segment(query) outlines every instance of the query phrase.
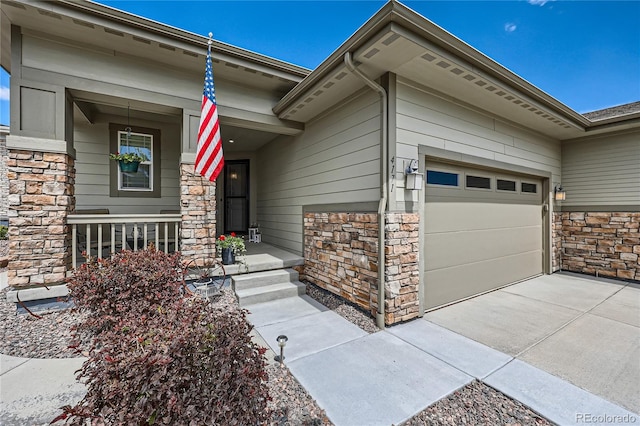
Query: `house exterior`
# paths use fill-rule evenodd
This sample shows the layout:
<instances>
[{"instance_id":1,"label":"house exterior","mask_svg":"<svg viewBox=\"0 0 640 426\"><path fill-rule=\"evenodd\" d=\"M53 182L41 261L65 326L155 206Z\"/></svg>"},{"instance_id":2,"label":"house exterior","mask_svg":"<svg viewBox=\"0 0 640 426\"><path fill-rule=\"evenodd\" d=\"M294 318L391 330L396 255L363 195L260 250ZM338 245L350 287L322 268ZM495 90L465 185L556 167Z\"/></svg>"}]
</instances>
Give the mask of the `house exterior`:
<instances>
[{"instance_id":1,"label":"house exterior","mask_svg":"<svg viewBox=\"0 0 640 426\"><path fill-rule=\"evenodd\" d=\"M72 266L77 227L89 222L78 212L108 209L108 217L152 224L153 229L178 229L176 244L186 257L210 250L218 233L245 232L251 224L259 224L263 241L305 256L306 278L373 313L381 326L415 318L434 308L537 275L563 270L640 281L640 103L582 116L405 6L391 0L313 71L218 42L213 42L214 72L227 170L213 185L193 173L206 38L90 2L43 3L14 0L2 2L2 66L11 72L11 133L7 135L10 237L9 285L19 287L60 283ZM125 175L107 158L127 141L150 154L151 160L135 179ZM130 230L125 224L116 239L123 242ZM555 200L560 185L567 195L564 201Z\"/></svg>"}]
</instances>

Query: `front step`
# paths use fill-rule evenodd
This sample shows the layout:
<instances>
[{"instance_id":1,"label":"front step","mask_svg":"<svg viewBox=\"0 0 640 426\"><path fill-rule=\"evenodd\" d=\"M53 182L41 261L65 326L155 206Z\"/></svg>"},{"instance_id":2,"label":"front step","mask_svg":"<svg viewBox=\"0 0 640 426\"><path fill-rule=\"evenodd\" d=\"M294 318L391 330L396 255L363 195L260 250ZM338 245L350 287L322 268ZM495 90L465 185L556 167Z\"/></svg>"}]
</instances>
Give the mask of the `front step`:
<instances>
[{"instance_id":1,"label":"front step","mask_svg":"<svg viewBox=\"0 0 640 426\"><path fill-rule=\"evenodd\" d=\"M246 306L252 304L276 300L289 297L295 297L306 293L306 286L302 283L298 281L298 272L292 269L278 269L280 270L264 271L247 274L232 276L232 285L238 299L240 306Z\"/></svg>"}]
</instances>

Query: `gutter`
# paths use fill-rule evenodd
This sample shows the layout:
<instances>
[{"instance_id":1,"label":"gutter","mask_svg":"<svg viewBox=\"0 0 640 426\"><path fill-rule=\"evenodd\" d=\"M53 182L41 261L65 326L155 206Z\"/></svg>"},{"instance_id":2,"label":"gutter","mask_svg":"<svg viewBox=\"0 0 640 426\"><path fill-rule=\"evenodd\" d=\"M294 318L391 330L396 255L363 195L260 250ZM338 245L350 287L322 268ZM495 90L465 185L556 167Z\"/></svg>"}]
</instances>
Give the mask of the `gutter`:
<instances>
[{"instance_id":1,"label":"gutter","mask_svg":"<svg viewBox=\"0 0 640 426\"><path fill-rule=\"evenodd\" d=\"M380 160L381 166L380 183L381 191L378 209L378 224L379 228L378 237L378 307L376 315L376 320L377 326L381 329L385 329L385 315L384 311L385 297L385 214L388 202L387 196L388 188L387 176L388 126L388 98L386 90L380 85L365 75L354 66L349 50L344 55L344 62L348 70L379 94L381 99L381 127Z\"/></svg>"}]
</instances>

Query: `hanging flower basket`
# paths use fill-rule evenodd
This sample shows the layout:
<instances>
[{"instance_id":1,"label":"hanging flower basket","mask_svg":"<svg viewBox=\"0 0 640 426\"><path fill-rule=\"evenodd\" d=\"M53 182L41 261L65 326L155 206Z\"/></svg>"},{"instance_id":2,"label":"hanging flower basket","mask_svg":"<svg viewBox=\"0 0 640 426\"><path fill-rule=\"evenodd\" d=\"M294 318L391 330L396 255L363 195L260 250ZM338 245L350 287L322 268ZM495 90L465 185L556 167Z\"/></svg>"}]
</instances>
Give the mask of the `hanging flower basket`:
<instances>
[{"instance_id":1,"label":"hanging flower basket","mask_svg":"<svg viewBox=\"0 0 640 426\"><path fill-rule=\"evenodd\" d=\"M140 162L135 161L131 162L126 162L123 160L119 160L119 165L121 172L137 173Z\"/></svg>"}]
</instances>

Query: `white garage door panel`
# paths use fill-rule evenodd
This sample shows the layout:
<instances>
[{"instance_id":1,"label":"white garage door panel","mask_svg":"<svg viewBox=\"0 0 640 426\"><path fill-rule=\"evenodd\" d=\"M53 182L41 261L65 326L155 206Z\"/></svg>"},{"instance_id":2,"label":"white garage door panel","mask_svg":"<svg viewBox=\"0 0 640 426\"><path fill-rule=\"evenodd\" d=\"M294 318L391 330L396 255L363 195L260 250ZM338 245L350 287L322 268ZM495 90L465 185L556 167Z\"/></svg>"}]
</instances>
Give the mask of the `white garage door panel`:
<instances>
[{"instance_id":1,"label":"white garage door panel","mask_svg":"<svg viewBox=\"0 0 640 426\"><path fill-rule=\"evenodd\" d=\"M535 251L477 263L470 263L448 268L425 272L425 308L429 309L468 297L524 279L539 275L541 270L540 263L541 255L539 251Z\"/></svg>"},{"instance_id":2,"label":"white garage door panel","mask_svg":"<svg viewBox=\"0 0 640 426\"><path fill-rule=\"evenodd\" d=\"M541 205L517 204L480 203L464 202L428 202L425 206L425 219L427 223L428 233L456 232L468 230L505 228L521 226L525 224L541 224Z\"/></svg>"},{"instance_id":3,"label":"white garage door panel","mask_svg":"<svg viewBox=\"0 0 640 426\"><path fill-rule=\"evenodd\" d=\"M514 175L504 172L468 168L457 165L427 163L427 170L458 175L457 183L434 184L443 176L437 177L431 183L427 182L424 212L424 281L425 285L424 302L425 308L429 309L447 304L515 282L541 274L543 270L543 239L542 180ZM470 188L465 187L467 175L488 178L486 189ZM499 179L506 182L511 181L515 190L496 190ZM521 192L524 183L535 184L535 192Z\"/></svg>"},{"instance_id":4,"label":"white garage door panel","mask_svg":"<svg viewBox=\"0 0 640 426\"><path fill-rule=\"evenodd\" d=\"M469 263L473 263L535 251L539 252L541 261L542 235L542 227L530 226L448 233L428 234L425 239L426 270L431 271Z\"/></svg>"}]
</instances>

